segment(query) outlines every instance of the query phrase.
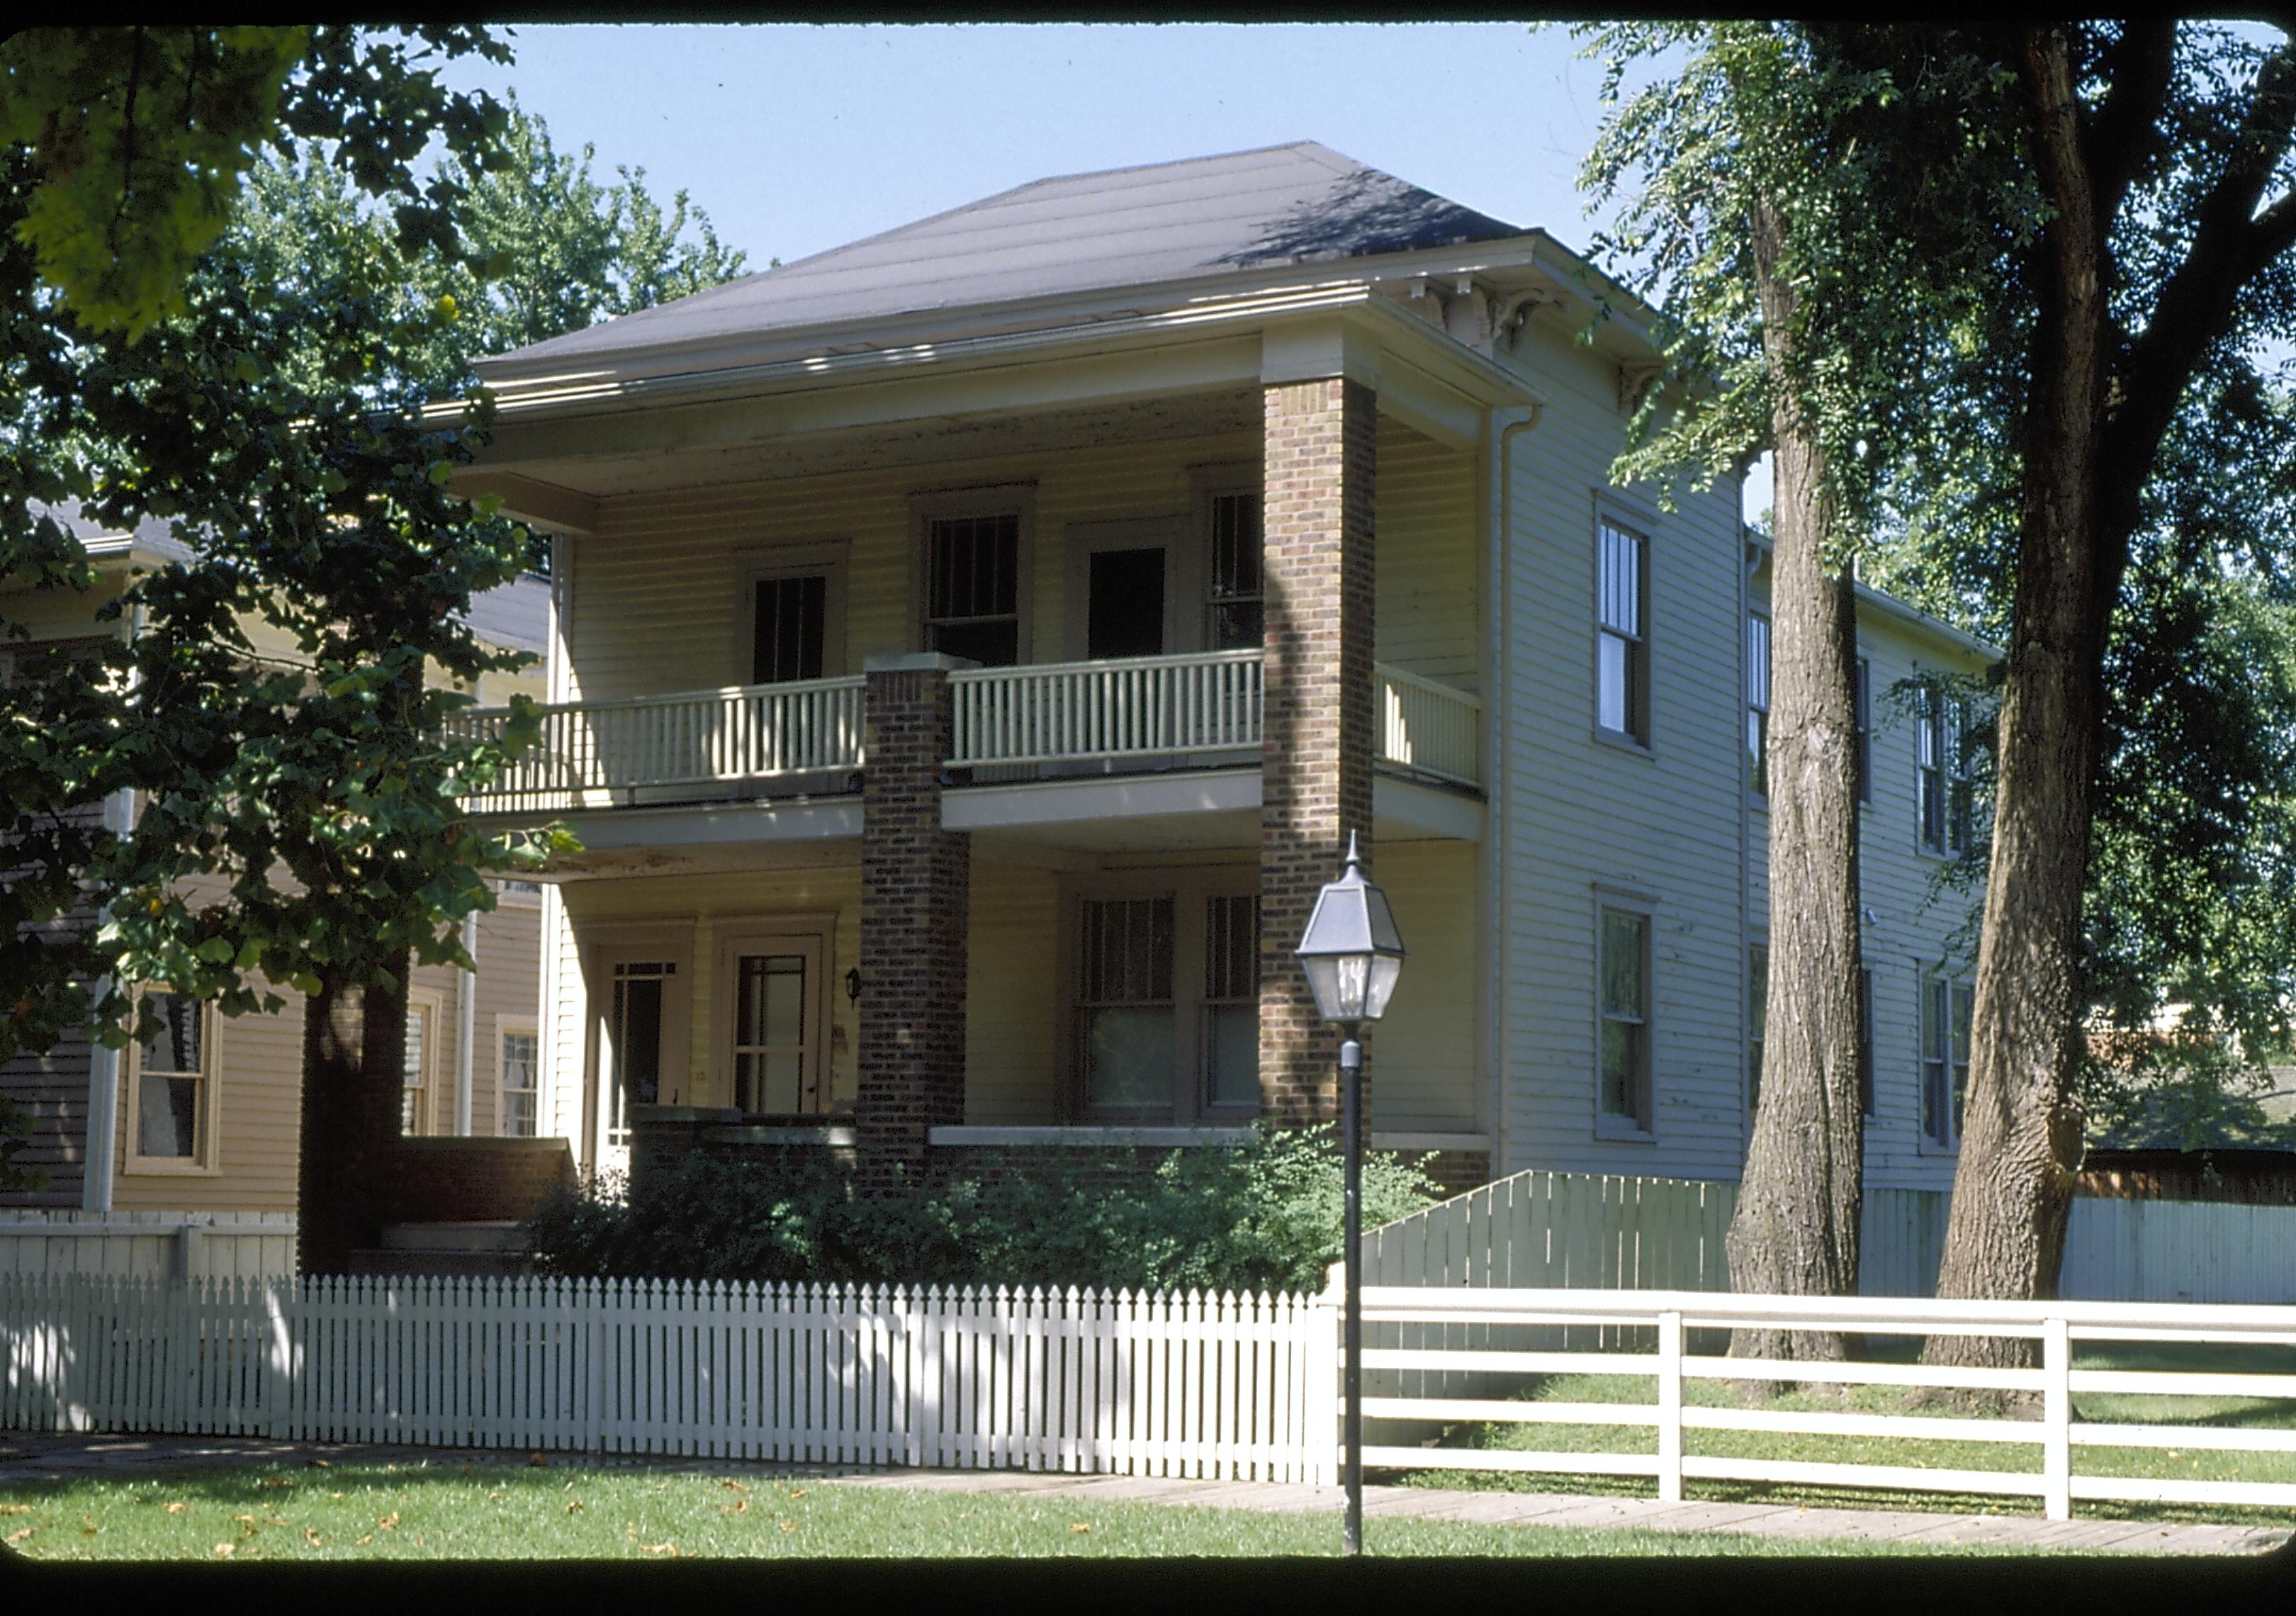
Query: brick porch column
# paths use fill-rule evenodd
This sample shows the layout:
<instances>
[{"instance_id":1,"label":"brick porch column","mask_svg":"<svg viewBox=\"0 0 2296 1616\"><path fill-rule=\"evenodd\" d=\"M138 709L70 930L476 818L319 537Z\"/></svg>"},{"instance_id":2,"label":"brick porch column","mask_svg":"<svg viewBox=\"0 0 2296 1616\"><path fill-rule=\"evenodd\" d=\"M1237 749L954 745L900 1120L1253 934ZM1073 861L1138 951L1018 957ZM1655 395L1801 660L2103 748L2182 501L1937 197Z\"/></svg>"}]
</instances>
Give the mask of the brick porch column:
<instances>
[{"instance_id":1,"label":"brick porch column","mask_svg":"<svg viewBox=\"0 0 2296 1616\"><path fill-rule=\"evenodd\" d=\"M1320 1021L1294 954L1321 885L1339 876L1349 832L1355 831L1369 862L1372 819L1375 393L1363 382L1337 377L1266 385L1264 458L1265 687L1260 882L1261 951L1259 1048L1262 1112L1273 1120L1303 1123L1338 1116L1337 1036ZM1366 1062L1365 1128L1371 1124Z\"/></svg>"},{"instance_id":2,"label":"brick porch column","mask_svg":"<svg viewBox=\"0 0 2296 1616\"><path fill-rule=\"evenodd\" d=\"M914 1176L926 1164L928 1128L964 1121L970 836L941 828L942 767L954 742L949 671L971 663L928 653L869 659L866 677L857 1128L864 1181L882 1187L904 1167Z\"/></svg>"}]
</instances>

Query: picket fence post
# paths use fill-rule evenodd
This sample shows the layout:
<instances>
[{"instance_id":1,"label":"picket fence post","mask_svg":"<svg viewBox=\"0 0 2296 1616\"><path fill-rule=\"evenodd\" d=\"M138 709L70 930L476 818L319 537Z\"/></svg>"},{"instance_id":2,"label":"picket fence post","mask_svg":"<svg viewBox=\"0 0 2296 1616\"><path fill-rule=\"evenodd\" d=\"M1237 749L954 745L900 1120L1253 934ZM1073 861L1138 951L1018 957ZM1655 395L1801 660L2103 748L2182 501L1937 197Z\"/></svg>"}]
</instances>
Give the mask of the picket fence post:
<instances>
[{"instance_id":1,"label":"picket fence post","mask_svg":"<svg viewBox=\"0 0 2296 1616\"><path fill-rule=\"evenodd\" d=\"M1683 1464L1683 1388L1684 1320L1681 1311L1669 1310L1660 1313L1658 1323L1657 1430L1659 1498L1661 1503L1682 1502Z\"/></svg>"}]
</instances>

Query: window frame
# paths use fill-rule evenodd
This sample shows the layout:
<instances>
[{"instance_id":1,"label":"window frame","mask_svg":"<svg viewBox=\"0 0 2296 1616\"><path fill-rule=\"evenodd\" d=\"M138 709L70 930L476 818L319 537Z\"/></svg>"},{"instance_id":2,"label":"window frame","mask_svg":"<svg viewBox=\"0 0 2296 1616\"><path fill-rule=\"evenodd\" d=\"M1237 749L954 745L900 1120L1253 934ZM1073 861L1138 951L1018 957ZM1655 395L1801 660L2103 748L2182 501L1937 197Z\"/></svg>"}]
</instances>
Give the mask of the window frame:
<instances>
[{"instance_id":1,"label":"window frame","mask_svg":"<svg viewBox=\"0 0 2296 1616\"><path fill-rule=\"evenodd\" d=\"M1266 637L1266 482L1264 467L1256 463L1239 463L1230 465L1194 467L1191 472L1191 523L1194 539L1195 564L1187 586L1195 606L1194 644L1207 651L1218 650L1213 621L1218 601L1212 593L1216 580L1214 542L1214 513L1219 499L1247 496L1259 501L1261 529L1261 588L1256 596L1235 595L1234 600L1255 600L1261 607L1262 628L1260 643L1264 647Z\"/></svg>"},{"instance_id":2,"label":"window frame","mask_svg":"<svg viewBox=\"0 0 2296 1616\"><path fill-rule=\"evenodd\" d=\"M1189 534L1185 523L1178 518L1140 518L1067 523L1063 535L1067 570L1065 656L1071 661L1088 660L1091 559L1098 552L1161 547L1166 556L1164 583L1166 596L1162 634L1167 655L1184 654L1197 649L1186 602L1195 586L1188 555Z\"/></svg>"},{"instance_id":3,"label":"window frame","mask_svg":"<svg viewBox=\"0 0 2296 1616\"><path fill-rule=\"evenodd\" d=\"M1871 658L1860 652L1854 657L1852 697L1854 755L1857 770L1857 800L1861 808L1874 803L1873 734L1871 693Z\"/></svg>"},{"instance_id":4,"label":"window frame","mask_svg":"<svg viewBox=\"0 0 2296 1616\"><path fill-rule=\"evenodd\" d=\"M1767 759L1772 696L1772 617L1767 610L1750 605L1746 614L1746 657L1745 702L1747 734L1745 789L1751 805L1767 810L1769 800L1767 786ZM1754 644L1758 627L1761 644L1759 665Z\"/></svg>"},{"instance_id":5,"label":"window frame","mask_svg":"<svg viewBox=\"0 0 2296 1616\"><path fill-rule=\"evenodd\" d=\"M1962 1136L1962 1118L1955 1113L1964 1109L1970 1061L1969 1015L1973 1007L1973 979L1953 971L1949 962L1931 962L1920 971L1916 1021L1918 1082L1915 1120L1921 1154L1958 1155ZM1943 1131L1931 1129L1931 1066L1942 1066L1940 1077L1945 1087L1941 1111L1935 1120L1944 1124ZM1939 1029L1943 1035L1943 1052L1934 1052L1931 1040L1931 997L1940 989L1946 1011Z\"/></svg>"},{"instance_id":6,"label":"window frame","mask_svg":"<svg viewBox=\"0 0 2296 1616\"><path fill-rule=\"evenodd\" d=\"M1593 611L1593 731L1598 739L1648 754L1654 748L1654 722L1652 587L1655 544L1652 521L1605 503L1597 508L1595 522ZM1603 647L1606 636L1628 637L1608 626L1603 610L1606 529L1638 541L1636 587L1638 625L1632 637L1628 639L1627 675L1630 687L1628 729L1616 729L1603 722Z\"/></svg>"},{"instance_id":7,"label":"window frame","mask_svg":"<svg viewBox=\"0 0 2296 1616\"><path fill-rule=\"evenodd\" d=\"M1227 1125L1247 1122L1261 1113L1261 1104L1214 1106L1207 1091L1212 1007L1238 1002L1205 997L1206 930L1211 898L1260 897L1257 865L1219 865L1120 871L1067 877L1058 882L1061 919L1057 951L1059 1007L1055 1023L1055 1112L1062 1123L1090 1127ZM1172 1000L1174 1068L1169 1103L1141 1107L1091 1106L1085 1102L1081 997L1083 905L1087 901L1130 900L1157 896L1173 898Z\"/></svg>"},{"instance_id":8,"label":"window frame","mask_svg":"<svg viewBox=\"0 0 2296 1616\"><path fill-rule=\"evenodd\" d=\"M543 1137L544 1120L542 1105L542 1044L539 1021L532 1015L497 1013L494 1019L495 1093L495 1136L500 1137ZM507 1129L507 1099L514 1093L506 1083L508 1062L504 1046L507 1038L513 1036L529 1037L534 1042L533 1070L534 1128L532 1133L512 1133Z\"/></svg>"},{"instance_id":9,"label":"window frame","mask_svg":"<svg viewBox=\"0 0 2296 1616\"><path fill-rule=\"evenodd\" d=\"M1036 483L1015 482L917 491L911 495L912 642L919 652L932 652L934 619L930 615L931 587L931 528L937 521L1010 514L1016 518L1015 593L1015 667L1035 663Z\"/></svg>"},{"instance_id":10,"label":"window frame","mask_svg":"<svg viewBox=\"0 0 2296 1616\"><path fill-rule=\"evenodd\" d=\"M841 677L847 671L847 579L850 553L850 541L842 538L787 545L744 552L740 558L743 595L738 615L740 639L734 652L734 685L754 686L758 585L791 578L824 577L822 678Z\"/></svg>"},{"instance_id":11,"label":"window frame","mask_svg":"<svg viewBox=\"0 0 2296 1616\"><path fill-rule=\"evenodd\" d=\"M1640 1143L1656 1143L1655 983L1654 980L1656 901L1646 895L1597 886L1592 906L1593 947L1590 950L1593 1046L1592 1093L1595 1138ZM1603 1030L1611 1019L1603 1001L1604 916L1612 912L1634 915L1642 922L1641 986L1643 997L1639 1068L1634 1078L1639 1104L1632 1115L1605 1110L1603 1064Z\"/></svg>"},{"instance_id":12,"label":"window frame","mask_svg":"<svg viewBox=\"0 0 2296 1616\"><path fill-rule=\"evenodd\" d=\"M726 917L717 923L710 991L710 1050L708 1071L712 1103L738 1107L734 1044L738 961L742 956L807 954L814 979L807 986L802 1010L807 1023L806 1056L800 1088L811 1088L817 1106L814 1112L749 1114L827 1116L832 1113L833 1099L828 1047L833 1019L828 994L834 970L836 915L826 911L788 914L757 914ZM767 947L760 945L786 943L793 947Z\"/></svg>"},{"instance_id":13,"label":"window frame","mask_svg":"<svg viewBox=\"0 0 2296 1616\"><path fill-rule=\"evenodd\" d=\"M413 985L406 989L406 1006L408 1023L412 1026L418 1015L429 1017L429 1026L419 1052L422 1062L421 1113L416 1120L418 1127L406 1128L404 1106L404 1071L402 1077L401 1137L431 1136L438 1133L437 1115L439 1101L439 1048L446 997L438 988Z\"/></svg>"},{"instance_id":14,"label":"window frame","mask_svg":"<svg viewBox=\"0 0 2296 1616\"><path fill-rule=\"evenodd\" d=\"M1967 852L1974 835L1974 771L1970 754L1969 735L1972 726L1972 702L1966 697L1948 693L1934 675L1917 673L1925 682L1915 745L1915 849L1924 857L1940 860L1956 859ZM1929 777L1933 768L1937 777L1936 794L1940 822L1938 838L1931 837ZM1934 767L1923 759L1933 751Z\"/></svg>"},{"instance_id":15,"label":"window frame","mask_svg":"<svg viewBox=\"0 0 2296 1616\"><path fill-rule=\"evenodd\" d=\"M579 1105L580 1159L594 1166L609 1146L605 1029L611 1012L615 965L659 963L673 968L663 980L661 1080L668 1103L690 1084L691 997L695 947L694 923L691 918L677 921L614 923L578 930L584 1022L582 1035L582 1091Z\"/></svg>"},{"instance_id":16,"label":"window frame","mask_svg":"<svg viewBox=\"0 0 2296 1616\"><path fill-rule=\"evenodd\" d=\"M142 1038L132 1038L122 1054L126 1074L123 1088L122 1171L159 1176L214 1177L219 1174L220 1055L217 1041L222 1019L212 1002L193 1000L200 1013L201 1071L194 1073L165 1072L168 1077L194 1076L199 1084L194 1153L189 1157L145 1155L141 1149L140 1116L144 1070ZM139 1017L144 999L151 994L190 999L162 988L138 988L134 996Z\"/></svg>"}]
</instances>

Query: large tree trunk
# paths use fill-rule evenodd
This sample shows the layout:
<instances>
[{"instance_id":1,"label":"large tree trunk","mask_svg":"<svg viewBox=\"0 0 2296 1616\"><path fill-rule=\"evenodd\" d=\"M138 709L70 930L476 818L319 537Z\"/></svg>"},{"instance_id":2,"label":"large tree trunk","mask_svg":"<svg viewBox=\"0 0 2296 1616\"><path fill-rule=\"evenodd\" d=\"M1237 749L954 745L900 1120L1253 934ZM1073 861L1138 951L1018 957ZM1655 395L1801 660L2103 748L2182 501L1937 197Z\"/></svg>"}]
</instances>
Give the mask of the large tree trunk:
<instances>
[{"instance_id":1,"label":"large tree trunk","mask_svg":"<svg viewBox=\"0 0 2296 1616\"><path fill-rule=\"evenodd\" d=\"M378 1247L394 1194L393 1167L399 1133L406 1031L405 958L395 972L401 985L395 995L372 987L363 991L340 976L322 975L320 991L307 997L298 1198L298 1267L305 1274L348 1274L354 1251Z\"/></svg>"},{"instance_id":2,"label":"large tree trunk","mask_svg":"<svg viewBox=\"0 0 2296 1616\"><path fill-rule=\"evenodd\" d=\"M1846 571L1826 568L1836 513L1823 451L1805 429L1792 380L1794 295L1778 271L1784 226L1777 209L1763 202L1752 210L1754 255L1774 394L1776 536L1772 558L1772 646L1768 759L1770 930L1766 1029L1758 1109L1726 1249L1734 1291L1800 1295L1841 1295L1856 1292L1862 1191L1857 791L1854 582ZM1836 1359L1845 1355L1842 1337L1830 1333L1741 1331L1733 1339L1732 1355Z\"/></svg>"},{"instance_id":3,"label":"large tree trunk","mask_svg":"<svg viewBox=\"0 0 2296 1616\"><path fill-rule=\"evenodd\" d=\"M2083 1134L2073 1081L2083 1052L2076 976L2102 710L2102 667L2111 581L2100 576L2097 454L2108 367L2103 237L2081 142L2070 49L2061 28L2029 34L2023 66L2038 168L2058 215L2046 228L2039 259L2041 284L2024 452L2023 498L2008 677L2000 716L1998 783L1972 1021L1970 1072L1959 1161L1936 1292L1939 1297L2030 1299L2054 1294ZM2032 1343L2009 1338L1933 1337L1927 1363L2005 1366L2032 1362Z\"/></svg>"}]
</instances>

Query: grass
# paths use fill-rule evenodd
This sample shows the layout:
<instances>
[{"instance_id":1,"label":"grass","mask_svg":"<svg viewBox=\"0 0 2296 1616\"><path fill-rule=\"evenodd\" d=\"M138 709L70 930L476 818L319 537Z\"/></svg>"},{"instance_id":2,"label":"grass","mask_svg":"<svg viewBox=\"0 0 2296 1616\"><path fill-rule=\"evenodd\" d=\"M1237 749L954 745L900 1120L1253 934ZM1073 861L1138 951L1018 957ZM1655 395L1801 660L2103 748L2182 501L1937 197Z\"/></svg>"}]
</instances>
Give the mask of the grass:
<instances>
[{"instance_id":1,"label":"grass","mask_svg":"<svg viewBox=\"0 0 2296 1616\"><path fill-rule=\"evenodd\" d=\"M62 1561L284 1561L1052 1556L1332 1556L1340 1548L1338 1518L1111 1501L853 1487L826 1481L557 1465L547 1467L448 1464L248 1466L132 1479L93 1478L0 1485L0 1539L31 1559ZM1375 1518L1366 1523L1366 1551L1383 1556L1923 1556L2005 1552L1718 1534L1670 1534L1628 1529L1575 1530Z\"/></svg>"},{"instance_id":2,"label":"grass","mask_svg":"<svg viewBox=\"0 0 2296 1616\"><path fill-rule=\"evenodd\" d=\"M1841 1435L1693 1430L1685 1431L1685 1454L2039 1474L2043 1464L2039 1445ZM2038 1514L2038 1498L1690 1479L1684 1485L1687 1498L1729 1502L1755 1501L1976 1513ZM2169 1448L2077 1448L2071 1456L2075 1474L2296 1483L2296 1454ZM2074 1398L2075 1418L2088 1423L2163 1423L2218 1428L2296 1428L2296 1402L2238 1398L2081 1393ZM1923 1405L1907 1388L1859 1385L1746 1398L1735 1383L1694 1379L1685 1383L1685 1401L1693 1406L1759 1407L1784 1412L1833 1410L1949 1418L1960 1410ZM1482 1424L1447 1429L1440 1447L1574 1453L1655 1453L1655 1433L1644 1428L1559 1424ZM2076 1352L2078 1368L2170 1369L2284 1374L2296 1368L2296 1350L2285 1348L2132 1344ZM1445 1469L1401 1473L1393 1479L1427 1487L1650 1496L1655 1484L1641 1478ZM2250 1506L2076 1501L2076 1517L2296 1526L2296 1512ZM1650 1403L1655 1384L1650 1376L1553 1375L1536 1378L1520 1395L1529 1400L1572 1403ZM1912 1361L1917 1342L1876 1342L1871 1358Z\"/></svg>"}]
</instances>

